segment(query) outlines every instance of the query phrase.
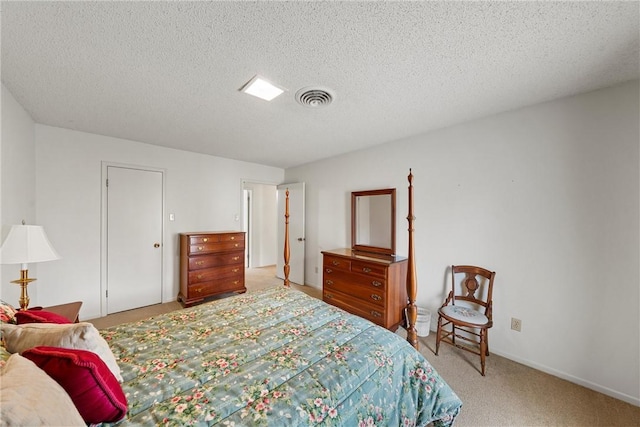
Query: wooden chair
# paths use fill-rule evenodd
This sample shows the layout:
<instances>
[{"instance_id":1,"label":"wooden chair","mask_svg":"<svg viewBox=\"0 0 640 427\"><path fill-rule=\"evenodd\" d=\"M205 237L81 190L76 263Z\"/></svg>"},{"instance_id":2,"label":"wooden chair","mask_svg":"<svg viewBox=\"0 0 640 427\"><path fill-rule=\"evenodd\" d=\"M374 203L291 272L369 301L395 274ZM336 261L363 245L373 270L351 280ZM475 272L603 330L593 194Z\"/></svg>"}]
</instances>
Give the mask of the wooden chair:
<instances>
[{"instance_id":1,"label":"wooden chair","mask_svg":"<svg viewBox=\"0 0 640 427\"><path fill-rule=\"evenodd\" d=\"M471 352L480 355L481 363L481 374L485 376L485 358L489 355L488 340L488 329L492 327L492 292L495 273L481 267L473 266L456 266L451 266L452 287L447 298L438 311L439 316L436 339L436 350L434 354L438 355L439 347L441 341ZM444 328L449 325L451 326L450 331ZM463 345L460 340L470 344Z\"/></svg>"}]
</instances>

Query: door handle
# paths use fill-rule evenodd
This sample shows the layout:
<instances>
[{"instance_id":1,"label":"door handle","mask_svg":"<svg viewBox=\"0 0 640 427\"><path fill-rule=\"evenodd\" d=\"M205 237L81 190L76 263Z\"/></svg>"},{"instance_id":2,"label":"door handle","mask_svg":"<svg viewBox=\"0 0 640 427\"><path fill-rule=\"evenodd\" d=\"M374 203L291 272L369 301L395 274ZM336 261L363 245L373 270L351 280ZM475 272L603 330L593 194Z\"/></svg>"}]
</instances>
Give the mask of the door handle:
<instances>
[{"instance_id":1,"label":"door handle","mask_svg":"<svg viewBox=\"0 0 640 427\"><path fill-rule=\"evenodd\" d=\"M300 237L298 238L296 239L301 242L305 240L305 238Z\"/></svg>"},{"instance_id":2,"label":"door handle","mask_svg":"<svg viewBox=\"0 0 640 427\"><path fill-rule=\"evenodd\" d=\"M154 248L159 248L160 246L160 244L158 243L154 243Z\"/></svg>"}]
</instances>

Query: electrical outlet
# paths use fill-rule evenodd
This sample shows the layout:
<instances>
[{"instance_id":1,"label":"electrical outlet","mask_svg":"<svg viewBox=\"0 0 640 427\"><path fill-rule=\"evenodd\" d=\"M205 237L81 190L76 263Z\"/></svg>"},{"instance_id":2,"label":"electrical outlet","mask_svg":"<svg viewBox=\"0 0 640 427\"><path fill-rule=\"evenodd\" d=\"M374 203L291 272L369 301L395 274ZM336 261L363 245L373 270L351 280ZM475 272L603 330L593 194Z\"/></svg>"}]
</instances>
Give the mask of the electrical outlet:
<instances>
[{"instance_id":1,"label":"electrical outlet","mask_svg":"<svg viewBox=\"0 0 640 427\"><path fill-rule=\"evenodd\" d=\"M511 329L519 332L521 331L522 323L521 319L511 318Z\"/></svg>"}]
</instances>

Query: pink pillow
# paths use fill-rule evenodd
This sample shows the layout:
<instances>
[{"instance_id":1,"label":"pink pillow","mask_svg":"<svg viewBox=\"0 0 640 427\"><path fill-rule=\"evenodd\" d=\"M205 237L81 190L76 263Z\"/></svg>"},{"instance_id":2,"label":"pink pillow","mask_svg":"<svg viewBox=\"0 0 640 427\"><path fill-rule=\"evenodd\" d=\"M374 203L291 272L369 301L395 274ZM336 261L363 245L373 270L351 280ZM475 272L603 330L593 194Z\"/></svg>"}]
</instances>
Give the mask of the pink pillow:
<instances>
[{"instance_id":1,"label":"pink pillow","mask_svg":"<svg viewBox=\"0 0 640 427\"><path fill-rule=\"evenodd\" d=\"M34 311L29 310L25 311L17 311L15 316L17 320L17 324L38 323L47 323L66 324L73 323L68 319L61 315L43 310L38 310Z\"/></svg>"},{"instance_id":2,"label":"pink pillow","mask_svg":"<svg viewBox=\"0 0 640 427\"><path fill-rule=\"evenodd\" d=\"M116 422L124 417L127 411L127 401L121 386L107 366L97 354L86 350L72 349L42 346L38 346L22 352L22 356L32 361L65 389L86 423Z\"/></svg>"}]
</instances>

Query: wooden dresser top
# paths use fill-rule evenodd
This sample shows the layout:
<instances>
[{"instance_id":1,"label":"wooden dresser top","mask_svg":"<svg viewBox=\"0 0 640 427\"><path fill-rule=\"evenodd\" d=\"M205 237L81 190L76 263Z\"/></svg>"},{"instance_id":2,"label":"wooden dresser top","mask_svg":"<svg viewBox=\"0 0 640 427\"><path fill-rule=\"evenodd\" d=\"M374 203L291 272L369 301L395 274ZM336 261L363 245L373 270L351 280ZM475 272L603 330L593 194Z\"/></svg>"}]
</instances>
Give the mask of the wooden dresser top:
<instances>
[{"instance_id":1,"label":"wooden dresser top","mask_svg":"<svg viewBox=\"0 0 640 427\"><path fill-rule=\"evenodd\" d=\"M206 231L186 232L181 232L180 235L191 235L210 234L219 234L240 233L245 233L244 231L234 230L231 230L227 231Z\"/></svg>"},{"instance_id":2,"label":"wooden dresser top","mask_svg":"<svg viewBox=\"0 0 640 427\"><path fill-rule=\"evenodd\" d=\"M324 251L322 251L322 254L342 256L343 257L347 257L352 259L369 261L374 262L387 264L391 264L407 260L408 258L396 255L392 256L375 254L376 253L369 253L360 251L356 251L350 248L340 248Z\"/></svg>"}]
</instances>

